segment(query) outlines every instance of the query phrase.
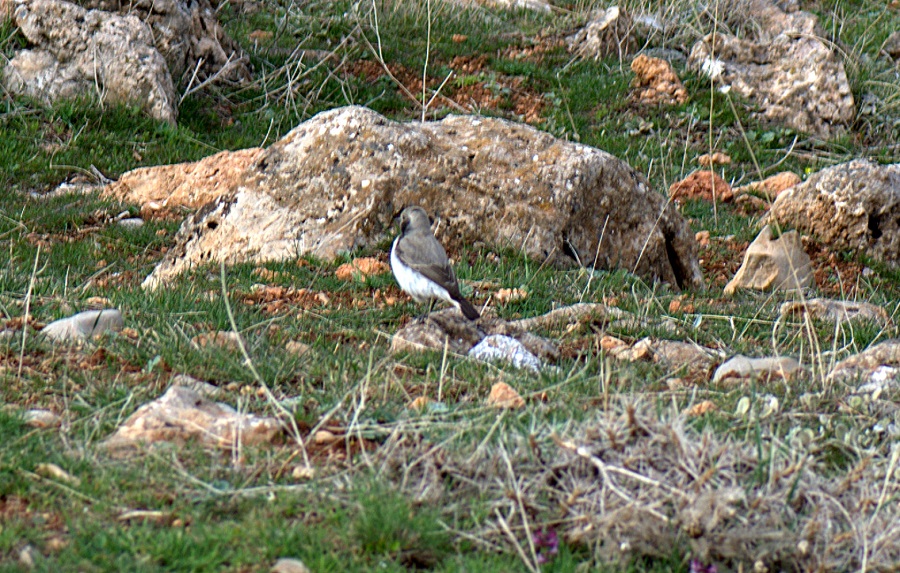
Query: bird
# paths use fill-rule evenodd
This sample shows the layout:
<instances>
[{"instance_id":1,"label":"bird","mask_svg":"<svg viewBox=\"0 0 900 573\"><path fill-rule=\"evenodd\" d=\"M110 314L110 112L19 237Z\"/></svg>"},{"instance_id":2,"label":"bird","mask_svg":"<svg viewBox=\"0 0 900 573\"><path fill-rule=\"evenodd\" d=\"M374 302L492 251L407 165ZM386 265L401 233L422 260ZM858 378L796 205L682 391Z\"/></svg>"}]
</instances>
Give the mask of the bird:
<instances>
[{"instance_id":1,"label":"bird","mask_svg":"<svg viewBox=\"0 0 900 573\"><path fill-rule=\"evenodd\" d=\"M393 242L390 258L392 272L401 289L408 294L418 303L430 302L429 311L435 299L444 300L459 309L466 318L472 321L479 319L481 314L460 294L458 282L444 248L433 235L429 217L425 210L418 206L409 206L400 213L400 233Z\"/></svg>"}]
</instances>

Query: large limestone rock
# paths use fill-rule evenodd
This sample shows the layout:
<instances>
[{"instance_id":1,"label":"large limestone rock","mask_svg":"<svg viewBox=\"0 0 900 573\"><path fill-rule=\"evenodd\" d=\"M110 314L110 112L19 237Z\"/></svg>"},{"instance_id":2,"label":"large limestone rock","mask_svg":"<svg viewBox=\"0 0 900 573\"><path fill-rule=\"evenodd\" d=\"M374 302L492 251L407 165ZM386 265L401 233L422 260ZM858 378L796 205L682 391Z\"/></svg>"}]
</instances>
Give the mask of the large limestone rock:
<instances>
[{"instance_id":1,"label":"large limestone rock","mask_svg":"<svg viewBox=\"0 0 900 573\"><path fill-rule=\"evenodd\" d=\"M685 220L626 163L598 149L563 141L533 128L498 119L472 116L451 116L439 122L400 124L360 106L326 111L303 123L262 153L237 180L235 188L187 219L176 237L176 244L143 284L151 289L194 265L215 261L234 262L283 259L307 253L325 258L382 240L389 234L393 217L406 205L419 204L441 221L437 237L450 249L482 242L517 249L533 257L562 265L580 263L606 269L625 268L649 279L665 281L677 287L699 287L702 283L694 238Z\"/></svg>"},{"instance_id":2,"label":"large limestone rock","mask_svg":"<svg viewBox=\"0 0 900 573\"><path fill-rule=\"evenodd\" d=\"M842 131L855 115L855 105L845 70L834 49L823 39L828 36L818 26L816 17L803 11L785 12L770 0L731 0L722 4L721 11L747 34L740 37L723 33L709 34L692 48L688 64L705 74L724 88L729 88L758 106L762 118L827 139Z\"/></svg>"},{"instance_id":3,"label":"large limestone rock","mask_svg":"<svg viewBox=\"0 0 900 573\"><path fill-rule=\"evenodd\" d=\"M769 220L792 226L814 236L834 250L848 249L894 265L900 263L900 164L879 165L866 160L855 160L814 173L807 181L793 187L779 195L768 215Z\"/></svg>"},{"instance_id":4,"label":"large limestone rock","mask_svg":"<svg viewBox=\"0 0 900 573\"><path fill-rule=\"evenodd\" d=\"M249 61L237 43L225 33L216 16L216 10L209 0L73 0L82 7L134 15L151 27L155 46L165 59L172 77L178 85L186 85L197 70L194 85L218 74L217 80L240 81L250 78Z\"/></svg>"},{"instance_id":5,"label":"large limestone rock","mask_svg":"<svg viewBox=\"0 0 900 573\"><path fill-rule=\"evenodd\" d=\"M262 151L259 147L234 151L223 151L196 162L139 168L125 173L118 180L105 186L102 193L124 202L139 204L150 209L182 207L198 208L222 195L230 189L245 170Z\"/></svg>"},{"instance_id":6,"label":"large limestone rock","mask_svg":"<svg viewBox=\"0 0 900 573\"><path fill-rule=\"evenodd\" d=\"M26 0L17 6L15 22L34 49L20 50L3 71L3 86L12 93L28 95L48 102L96 93L105 101L116 103L132 103L138 105L150 116L171 123L176 122L178 102L173 83L164 59L154 46L152 33L149 27L134 15L120 15L97 10L86 10L74 4L60 0Z\"/></svg>"}]
</instances>

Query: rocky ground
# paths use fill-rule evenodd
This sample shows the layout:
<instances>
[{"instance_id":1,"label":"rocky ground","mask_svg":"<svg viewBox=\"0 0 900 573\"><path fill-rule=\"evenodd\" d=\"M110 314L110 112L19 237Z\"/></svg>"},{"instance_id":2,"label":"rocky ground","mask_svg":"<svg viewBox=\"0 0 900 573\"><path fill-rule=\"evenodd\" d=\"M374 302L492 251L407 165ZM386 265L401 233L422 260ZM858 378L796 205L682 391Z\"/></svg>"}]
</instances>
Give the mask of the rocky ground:
<instances>
[{"instance_id":1,"label":"rocky ground","mask_svg":"<svg viewBox=\"0 0 900 573\"><path fill-rule=\"evenodd\" d=\"M899 448L900 318L900 6L896 2L752 1L625 3L387 1L375 3L181 0L127 6L101 0L0 0L3 102L0 112L0 269L0 570L397 571L412 568L445 571L662 571L891 570L900 559ZM449 308L428 315L395 285L387 260L396 214L409 203L425 207L451 257L464 293L483 313L476 325Z\"/></svg>"}]
</instances>

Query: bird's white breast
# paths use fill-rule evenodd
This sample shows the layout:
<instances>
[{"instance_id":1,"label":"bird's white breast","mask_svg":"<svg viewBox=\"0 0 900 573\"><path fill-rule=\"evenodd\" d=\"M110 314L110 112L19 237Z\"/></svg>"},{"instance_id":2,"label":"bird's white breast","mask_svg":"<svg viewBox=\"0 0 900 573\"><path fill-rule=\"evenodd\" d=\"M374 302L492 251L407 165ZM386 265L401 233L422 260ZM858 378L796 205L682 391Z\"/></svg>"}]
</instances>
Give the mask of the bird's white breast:
<instances>
[{"instance_id":1,"label":"bird's white breast","mask_svg":"<svg viewBox=\"0 0 900 573\"><path fill-rule=\"evenodd\" d=\"M390 259L392 271L401 289L407 293L417 302L422 303L437 298L458 305L450 296L447 290L401 262L398 256L396 247L400 237L393 242Z\"/></svg>"}]
</instances>

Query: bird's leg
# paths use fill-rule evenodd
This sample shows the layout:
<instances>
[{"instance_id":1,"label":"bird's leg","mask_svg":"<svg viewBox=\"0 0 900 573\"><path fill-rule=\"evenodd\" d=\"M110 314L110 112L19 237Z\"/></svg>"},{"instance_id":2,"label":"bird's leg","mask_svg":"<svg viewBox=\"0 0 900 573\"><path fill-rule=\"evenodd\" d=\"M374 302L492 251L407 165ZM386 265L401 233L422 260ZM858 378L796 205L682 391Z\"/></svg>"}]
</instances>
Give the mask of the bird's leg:
<instances>
[{"instance_id":1,"label":"bird's leg","mask_svg":"<svg viewBox=\"0 0 900 573\"><path fill-rule=\"evenodd\" d=\"M429 299L429 303L427 309L424 314L417 318L416 322L420 324L424 324L427 320L431 313L433 309L434 303L434 298Z\"/></svg>"}]
</instances>

